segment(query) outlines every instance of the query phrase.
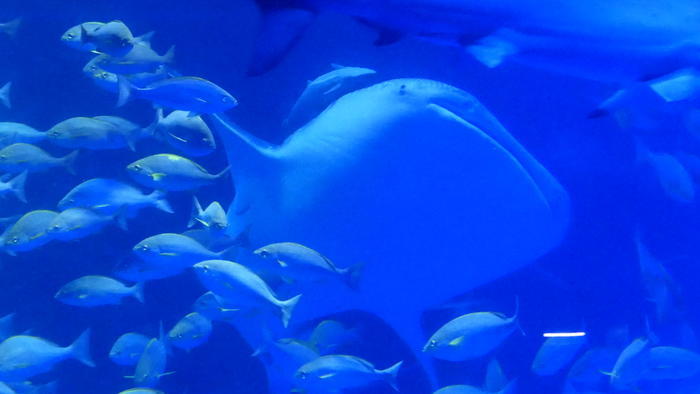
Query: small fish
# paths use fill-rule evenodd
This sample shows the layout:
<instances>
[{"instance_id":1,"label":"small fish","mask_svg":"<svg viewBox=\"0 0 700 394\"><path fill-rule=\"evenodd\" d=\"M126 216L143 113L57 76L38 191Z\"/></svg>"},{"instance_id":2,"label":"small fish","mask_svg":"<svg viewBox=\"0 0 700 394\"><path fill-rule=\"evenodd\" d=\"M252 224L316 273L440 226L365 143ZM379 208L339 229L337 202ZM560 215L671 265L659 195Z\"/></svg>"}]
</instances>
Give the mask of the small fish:
<instances>
[{"instance_id":1,"label":"small fish","mask_svg":"<svg viewBox=\"0 0 700 394\"><path fill-rule=\"evenodd\" d=\"M27 176L27 172L25 171L11 179L5 181L2 179L6 177L0 177L0 198L4 198L6 195L11 194L15 195L17 199L25 203L27 202L25 194L25 185Z\"/></svg>"},{"instance_id":2,"label":"small fish","mask_svg":"<svg viewBox=\"0 0 700 394\"><path fill-rule=\"evenodd\" d=\"M211 131L205 122L198 116L189 116L188 112L175 110L163 118L163 110L159 108L156 112L156 121L150 127L155 135L160 137L166 141L169 145L189 156L197 157L207 155L211 153L216 149L216 145L214 137Z\"/></svg>"},{"instance_id":3,"label":"small fish","mask_svg":"<svg viewBox=\"0 0 700 394\"><path fill-rule=\"evenodd\" d=\"M218 296L212 292L208 291L198 298L193 305L193 309L200 314L210 320L225 321L229 322L241 315L235 312L240 311L231 302L222 297Z\"/></svg>"},{"instance_id":4,"label":"small fish","mask_svg":"<svg viewBox=\"0 0 700 394\"><path fill-rule=\"evenodd\" d=\"M214 252L206 248L196 241L189 237L173 233L164 233L146 238L133 247L133 252L143 261L152 266L167 266L180 269L181 270L189 267L201 261L220 258L226 254L227 250L219 252Z\"/></svg>"},{"instance_id":5,"label":"small fish","mask_svg":"<svg viewBox=\"0 0 700 394\"><path fill-rule=\"evenodd\" d=\"M122 335L117 339L110 350L109 355L110 360L119 365L126 366L133 366L137 364L150 339L144 335L137 333L130 332Z\"/></svg>"},{"instance_id":6,"label":"small fish","mask_svg":"<svg viewBox=\"0 0 700 394\"><path fill-rule=\"evenodd\" d=\"M11 337L0 343L0 381L21 381L52 370L55 365L66 359L75 359L90 367L95 367L89 353L90 332L88 328L70 345L66 347L61 347L47 340L33 336L20 335Z\"/></svg>"},{"instance_id":7,"label":"small fish","mask_svg":"<svg viewBox=\"0 0 700 394\"><path fill-rule=\"evenodd\" d=\"M615 363L611 372L602 372L610 377L610 386L617 390L635 389L638 382L645 370L649 356L649 347L650 341L646 338L637 338L630 343L619 355Z\"/></svg>"},{"instance_id":8,"label":"small fish","mask_svg":"<svg viewBox=\"0 0 700 394\"><path fill-rule=\"evenodd\" d=\"M337 65L333 65L333 70L316 78L308 83L306 87L294 105L284 123L285 127L291 129L295 129L302 126L322 111L338 98L350 92L370 85L373 81L376 75L376 71L367 68L357 67L345 67Z\"/></svg>"},{"instance_id":9,"label":"small fish","mask_svg":"<svg viewBox=\"0 0 700 394\"><path fill-rule=\"evenodd\" d=\"M617 359L618 353L615 349L606 347L600 347L588 350L580 357L576 360L567 373L566 380L573 386L577 388L595 389L607 385L606 378L609 378L599 371L608 371L612 370Z\"/></svg>"},{"instance_id":10,"label":"small fish","mask_svg":"<svg viewBox=\"0 0 700 394\"><path fill-rule=\"evenodd\" d=\"M4 23L0 23L0 32L4 33L11 37L14 37L21 23L22 19L21 18L17 18L15 19Z\"/></svg>"},{"instance_id":11,"label":"small fish","mask_svg":"<svg viewBox=\"0 0 700 394\"><path fill-rule=\"evenodd\" d=\"M83 307L90 307L106 305L119 305L124 297L132 297L143 303L143 284L139 283L131 287L127 287L122 283L114 279L105 276L89 275L74 280L66 284L58 291L54 297L59 301L65 304Z\"/></svg>"},{"instance_id":12,"label":"small fish","mask_svg":"<svg viewBox=\"0 0 700 394\"><path fill-rule=\"evenodd\" d=\"M279 377L285 377L286 379L277 378L269 382L269 389L271 393L288 393L293 392L293 378L295 373L301 366L318 358L319 354L310 346L306 343L292 338L283 338L275 340L267 339L261 348L258 349L254 355L260 359L271 370L275 370Z\"/></svg>"},{"instance_id":13,"label":"small fish","mask_svg":"<svg viewBox=\"0 0 700 394\"><path fill-rule=\"evenodd\" d=\"M135 38L127 26L123 22L115 20L101 25L90 25L90 30L83 24L80 25L80 40L83 45L91 44L95 47L94 51L100 53L108 54L112 56L124 56L134 48Z\"/></svg>"},{"instance_id":14,"label":"small fish","mask_svg":"<svg viewBox=\"0 0 700 394\"><path fill-rule=\"evenodd\" d=\"M307 282L321 281L327 279L339 279L345 283L351 288L357 288L357 283L359 279L362 265L358 265L346 268L339 268L328 258L316 251L303 245L290 242L283 242L264 246L254 251L254 254L264 259L269 259L277 264L279 268L276 272L283 276L296 281Z\"/></svg>"},{"instance_id":15,"label":"small fish","mask_svg":"<svg viewBox=\"0 0 700 394\"><path fill-rule=\"evenodd\" d=\"M216 180L223 176L229 171L228 167L219 173L214 175L209 173L202 167L196 163L184 157L172 154L157 154L135 161L127 166L128 173L136 182L144 186L159 190L176 191L192 190L202 186L211 184Z\"/></svg>"},{"instance_id":16,"label":"small fish","mask_svg":"<svg viewBox=\"0 0 700 394\"><path fill-rule=\"evenodd\" d=\"M346 389L362 387L376 381L386 381L394 390L398 391L397 376L403 362L401 361L384 370L378 370L369 362L361 358L347 355L327 355L318 358L301 366L295 374L295 380L297 387L315 392L334 392Z\"/></svg>"},{"instance_id":17,"label":"small fish","mask_svg":"<svg viewBox=\"0 0 700 394\"><path fill-rule=\"evenodd\" d=\"M680 379L686 379L696 375L700 372L700 354L683 348L667 346L658 346L649 349L646 369L642 375L643 380Z\"/></svg>"},{"instance_id":18,"label":"small fish","mask_svg":"<svg viewBox=\"0 0 700 394\"><path fill-rule=\"evenodd\" d=\"M165 54L160 55L148 46L144 45L136 45L125 56L117 57L106 55L101 55L96 58L94 64L102 70L119 75L126 75L142 73L152 73L162 66L168 66L174 63L175 47L171 46Z\"/></svg>"},{"instance_id":19,"label":"small fish","mask_svg":"<svg viewBox=\"0 0 700 394\"><path fill-rule=\"evenodd\" d=\"M422 350L438 359L453 361L465 361L485 356L494 350L519 327L517 322L518 310L516 305L516 311L512 317L508 318L499 313L487 312L476 312L463 315L452 320L437 330L431 337Z\"/></svg>"},{"instance_id":20,"label":"small fish","mask_svg":"<svg viewBox=\"0 0 700 394\"><path fill-rule=\"evenodd\" d=\"M3 105L9 109L11 108L10 89L11 91L12 82L8 82L0 88L0 101Z\"/></svg>"},{"instance_id":21,"label":"small fish","mask_svg":"<svg viewBox=\"0 0 700 394\"><path fill-rule=\"evenodd\" d=\"M101 178L93 178L78 185L68 192L58 204L59 210L66 210L70 208L84 208L92 210L103 215L114 215L126 206L129 216L134 215L141 209L147 207L153 207L168 213L173 213L171 206L164 197L164 192L156 191L146 195L134 187L116 180Z\"/></svg>"},{"instance_id":22,"label":"small fish","mask_svg":"<svg viewBox=\"0 0 700 394\"><path fill-rule=\"evenodd\" d=\"M120 279L136 283L160 279L175 276L182 272L183 268L175 265L159 264L153 264L142 261L134 261L132 262L119 264L113 273L114 276Z\"/></svg>"},{"instance_id":23,"label":"small fish","mask_svg":"<svg viewBox=\"0 0 700 394\"><path fill-rule=\"evenodd\" d=\"M309 343L317 350L319 354L329 354L333 352L339 347L358 340L359 336L354 329L350 329L346 327L341 323L335 320L324 320L317 325L312 332L309 338Z\"/></svg>"},{"instance_id":24,"label":"small fish","mask_svg":"<svg viewBox=\"0 0 700 394\"><path fill-rule=\"evenodd\" d=\"M0 238L4 247L4 251L9 254L14 255L18 252L23 252L35 249L46 244L52 240L51 236L47 233L48 225L58 216L58 212L46 210L35 210L25 214L21 217L9 228L5 232Z\"/></svg>"},{"instance_id":25,"label":"small fish","mask_svg":"<svg viewBox=\"0 0 700 394\"><path fill-rule=\"evenodd\" d=\"M136 385L147 387L152 387L156 385L162 376L167 375L165 371L167 360L167 350L164 343L157 338L152 338L146 346L141 356L137 362L133 378Z\"/></svg>"},{"instance_id":26,"label":"small fish","mask_svg":"<svg viewBox=\"0 0 700 394\"><path fill-rule=\"evenodd\" d=\"M212 329L212 324L210 319L196 312L194 312L187 315L177 322L175 326L168 332L167 337L169 343L178 348L188 351L205 343L208 339Z\"/></svg>"},{"instance_id":27,"label":"small fish","mask_svg":"<svg viewBox=\"0 0 700 394\"><path fill-rule=\"evenodd\" d=\"M0 149L0 171L15 173L20 173L26 171L31 173L44 171L56 167L65 167L70 173L74 173L73 165L78 154L77 150L63 157L53 157L43 150L33 145L24 143L16 143Z\"/></svg>"},{"instance_id":28,"label":"small fish","mask_svg":"<svg viewBox=\"0 0 700 394\"><path fill-rule=\"evenodd\" d=\"M118 93L118 75L114 73L106 71L97 65L97 61L100 60L100 55L90 61L83 67L83 71L86 76L92 79L96 85L106 90L114 93ZM152 72L145 72L133 74L123 75L127 79L136 86L143 87L147 86L157 81L178 76L180 75L173 70L163 65L161 65Z\"/></svg>"},{"instance_id":29,"label":"small fish","mask_svg":"<svg viewBox=\"0 0 700 394\"><path fill-rule=\"evenodd\" d=\"M293 311L301 296L300 294L287 300L279 300L271 288L259 276L240 264L223 260L208 260L197 263L193 267L200 281L209 290L220 296L226 298L239 308L270 310L280 316L284 327L287 327Z\"/></svg>"},{"instance_id":30,"label":"small fish","mask_svg":"<svg viewBox=\"0 0 700 394\"><path fill-rule=\"evenodd\" d=\"M669 317L674 312L674 308L677 304L677 287L674 280L661 261L653 256L648 249L642 242L639 233L635 237L635 242L637 251L642 283L646 291L647 299L654 304L657 318L662 321Z\"/></svg>"},{"instance_id":31,"label":"small fish","mask_svg":"<svg viewBox=\"0 0 700 394\"><path fill-rule=\"evenodd\" d=\"M25 124L13 122L0 122L0 147L5 147L17 143L37 144L43 142L46 138L46 133L37 130Z\"/></svg>"},{"instance_id":32,"label":"small fish","mask_svg":"<svg viewBox=\"0 0 700 394\"><path fill-rule=\"evenodd\" d=\"M99 27L105 25L105 23L99 22L87 22L74 26L68 29L61 37L61 41L69 47L82 51L89 52L97 50L95 43L83 40L82 37L81 31L84 30L88 32L88 34L93 33Z\"/></svg>"},{"instance_id":33,"label":"small fish","mask_svg":"<svg viewBox=\"0 0 700 394\"><path fill-rule=\"evenodd\" d=\"M540 376L549 376L557 374L573 361L576 356L586 343L586 336L575 336L573 337L551 337L546 339L539 349L532 364L531 369L534 374Z\"/></svg>"},{"instance_id":34,"label":"small fish","mask_svg":"<svg viewBox=\"0 0 700 394\"><path fill-rule=\"evenodd\" d=\"M95 150L116 149L127 147L133 148L137 136L129 133L136 129L128 127L128 131L122 128L123 124L117 125L116 123L103 118L73 117L58 123L46 132L49 138L54 144L65 148L80 149L78 148Z\"/></svg>"},{"instance_id":35,"label":"small fish","mask_svg":"<svg viewBox=\"0 0 700 394\"><path fill-rule=\"evenodd\" d=\"M86 208L69 208L58 215L49 225L47 231L53 239L64 241L70 241L84 238L97 233L102 230L105 226L116 222L122 230L126 230L126 225L125 218L119 212L113 216L103 215Z\"/></svg>"},{"instance_id":36,"label":"small fish","mask_svg":"<svg viewBox=\"0 0 700 394\"><path fill-rule=\"evenodd\" d=\"M695 197L695 186L691 175L682 163L674 156L670 154L653 152L646 147L641 141L637 140L636 143L638 161L649 164L653 170L662 189L669 198L681 203L690 203L694 201Z\"/></svg>"},{"instance_id":37,"label":"small fish","mask_svg":"<svg viewBox=\"0 0 700 394\"><path fill-rule=\"evenodd\" d=\"M228 222L226 213L222 206L216 201L212 202L207 208L203 210L197 198L193 196L193 207L191 217L188 223L188 228L194 226L195 223L199 223L212 232L224 232L228 227Z\"/></svg>"},{"instance_id":38,"label":"small fish","mask_svg":"<svg viewBox=\"0 0 700 394\"><path fill-rule=\"evenodd\" d=\"M190 116L206 113L214 113L223 112L237 106L237 100L222 88L207 80L196 77L178 77L162 80L143 88L136 86L126 78L119 76L119 97L117 106L122 106L133 96L151 101L156 105L177 110L189 111Z\"/></svg>"}]
</instances>

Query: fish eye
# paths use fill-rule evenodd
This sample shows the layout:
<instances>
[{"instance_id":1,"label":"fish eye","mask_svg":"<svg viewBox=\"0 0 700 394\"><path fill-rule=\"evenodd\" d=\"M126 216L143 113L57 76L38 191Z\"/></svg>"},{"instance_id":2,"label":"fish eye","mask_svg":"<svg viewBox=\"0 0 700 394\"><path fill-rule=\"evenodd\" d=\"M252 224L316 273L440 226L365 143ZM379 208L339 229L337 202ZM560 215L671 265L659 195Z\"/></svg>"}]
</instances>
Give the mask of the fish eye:
<instances>
[{"instance_id":1,"label":"fish eye","mask_svg":"<svg viewBox=\"0 0 700 394\"><path fill-rule=\"evenodd\" d=\"M19 238L15 237L14 237L8 242L11 244L18 244L19 242Z\"/></svg>"},{"instance_id":2,"label":"fish eye","mask_svg":"<svg viewBox=\"0 0 700 394\"><path fill-rule=\"evenodd\" d=\"M432 348L437 346L437 341L433 339L434 340L430 340L429 347L431 347Z\"/></svg>"},{"instance_id":3,"label":"fish eye","mask_svg":"<svg viewBox=\"0 0 700 394\"><path fill-rule=\"evenodd\" d=\"M142 166L138 164L134 164L132 167L134 170L139 171L142 169Z\"/></svg>"},{"instance_id":4,"label":"fish eye","mask_svg":"<svg viewBox=\"0 0 700 394\"><path fill-rule=\"evenodd\" d=\"M103 72L100 76L102 77L100 78L106 79L110 76L109 75L107 72Z\"/></svg>"},{"instance_id":5,"label":"fish eye","mask_svg":"<svg viewBox=\"0 0 700 394\"><path fill-rule=\"evenodd\" d=\"M265 250L261 250L259 253L259 256L263 258L266 258L270 256L270 254L269 252Z\"/></svg>"},{"instance_id":6,"label":"fish eye","mask_svg":"<svg viewBox=\"0 0 700 394\"><path fill-rule=\"evenodd\" d=\"M69 33L65 35L65 38L70 40L71 39L72 39L76 36L72 33Z\"/></svg>"},{"instance_id":7,"label":"fish eye","mask_svg":"<svg viewBox=\"0 0 700 394\"><path fill-rule=\"evenodd\" d=\"M221 101L222 103L226 103L231 102L231 99L227 96L222 96Z\"/></svg>"},{"instance_id":8,"label":"fish eye","mask_svg":"<svg viewBox=\"0 0 700 394\"><path fill-rule=\"evenodd\" d=\"M308 376L309 375L305 372L299 372L298 376L299 376L300 379L306 379Z\"/></svg>"},{"instance_id":9,"label":"fish eye","mask_svg":"<svg viewBox=\"0 0 700 394\"><path fill-rule=\"evenodd\" d=\"M150 246L146 244L144 244L140 246L139 250L143 251L147 251L150 250Z\"/></svg>"}]
</instances>

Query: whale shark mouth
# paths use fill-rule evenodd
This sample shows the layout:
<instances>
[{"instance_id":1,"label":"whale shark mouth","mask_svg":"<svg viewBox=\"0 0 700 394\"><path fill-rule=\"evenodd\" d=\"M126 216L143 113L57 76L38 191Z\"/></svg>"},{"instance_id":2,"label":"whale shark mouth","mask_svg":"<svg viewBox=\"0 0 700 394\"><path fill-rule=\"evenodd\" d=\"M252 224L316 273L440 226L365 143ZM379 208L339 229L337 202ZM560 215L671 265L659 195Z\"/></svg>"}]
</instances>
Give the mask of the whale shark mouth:
<instances>
[{"instance_id":1,"label":"whale shark mouth","mask_svg":"<svg viewBox=\"0 0 700 394\"><path fill-rule=\"evenodd\" d=\"M301 291L305 296L295 311L292 323L354 308L369 311L389 323L414 351L419 352L425 339L418 324L422 311L516 270L533 261L557 245L565 233L569 215L568 195L554 177L523 148L475 98L456 88L433 80L399 79L380 83L345 95L278 146L272 146L254 138L218 114L210 118L225 144L237 193L228 215L233 234L245 231L253 249L269 243L287 241L300 243L321 251L342 267L361 262L366 265L357 292L332 283L289 289L289 294ZM242 262L255 263L254 256L241 256Z\"/></svg>"}]
</instances>

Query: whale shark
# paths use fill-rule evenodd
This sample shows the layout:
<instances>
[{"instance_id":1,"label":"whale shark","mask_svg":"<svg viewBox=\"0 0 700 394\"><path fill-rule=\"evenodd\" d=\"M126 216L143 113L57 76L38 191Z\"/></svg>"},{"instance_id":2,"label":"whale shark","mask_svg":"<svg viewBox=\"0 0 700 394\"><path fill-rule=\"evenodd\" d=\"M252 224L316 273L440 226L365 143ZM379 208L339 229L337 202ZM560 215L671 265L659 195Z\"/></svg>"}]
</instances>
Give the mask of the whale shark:
<instances>
[{"instance_id":1,"label":"whale shark","mask_svg":"<svg viewBox=\"0 0 700 394\"><path fill-rule=\"evenodd\" d=\"M236 193L229 211L229 236L246 238L250 251L273 242L298 242L321 252L342 267L360 262L365 265L357 290L333 282L316 284L303 289L303 297L294 312L292 325L341 311L360 310L372 313L392 327L400 338L421 358L420 350L427 338L419 323L423 311L525 266L557 246L564 237L569 219L569 198L565 189L473 96L457 88L437 81L420 79L393 79L345 94L279 145L268 144L238 126L221 113L208 116L224 145Z\"/></svg>"}]
</instances>

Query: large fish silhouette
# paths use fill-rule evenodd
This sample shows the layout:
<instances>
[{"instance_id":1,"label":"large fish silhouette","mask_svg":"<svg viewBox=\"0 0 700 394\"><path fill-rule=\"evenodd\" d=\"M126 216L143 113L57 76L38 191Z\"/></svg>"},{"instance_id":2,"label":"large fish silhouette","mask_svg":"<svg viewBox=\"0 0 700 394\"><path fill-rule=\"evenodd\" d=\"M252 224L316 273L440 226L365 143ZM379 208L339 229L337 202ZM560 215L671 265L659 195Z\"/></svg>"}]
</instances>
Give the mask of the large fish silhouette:
<instances>
[{"instance_id":1,"label":"large fish silhouette","mask_svg":"<svg viewBox=\"0 0 700 394\"><path fill-rule=\"evenodd\" d=\"M564 0L263 0L255 0L262 13L261 28L249 72L254 75L263 73L276 65L293 45L319 12L333 12L348 15L380 32L376 44L389 44L408 35L466 49L487 66L493 67L510 58L526 64L571 75L604 81L625 82L654 78L687 67L700 66L700 2L693 0L660 1L656 0L590 0L586 1Z\"/></svg>"},{"instance_id":2,"label":"large fish silhouette","mask_svg":"<svg viewBox=\"0 0 700 394\"><path fill-rule=\"evenodd\" d=\"M271 146L244 132L218 114L211 117L225 145L235 187L235 197L229 212L232 237L245 233L253 249L279 240L305 244L328 255L341 267L362 261L366 266L357 292L335 282L306 289L292 319L297 322L355 308L372 312L389 324L417 354L426 340L418 322L422 311L529 264L561 242L570 214L567 193L549 172L530 155L475 98L461 90L434 80L400 79L383 82L345 95L278 146Z\"/></svg>"}]
</instances>

